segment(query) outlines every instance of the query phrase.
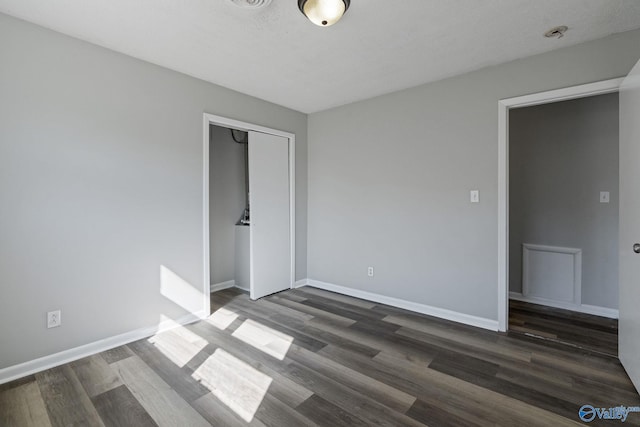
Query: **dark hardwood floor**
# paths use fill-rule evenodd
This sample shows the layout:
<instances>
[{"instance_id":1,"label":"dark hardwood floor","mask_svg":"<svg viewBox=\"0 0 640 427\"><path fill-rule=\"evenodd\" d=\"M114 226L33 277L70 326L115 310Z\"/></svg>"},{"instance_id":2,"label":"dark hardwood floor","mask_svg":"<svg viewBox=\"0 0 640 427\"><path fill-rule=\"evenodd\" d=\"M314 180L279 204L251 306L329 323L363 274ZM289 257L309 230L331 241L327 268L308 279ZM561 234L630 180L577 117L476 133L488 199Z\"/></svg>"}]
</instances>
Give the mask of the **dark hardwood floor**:
<instances>
[{"instance_id":1,"label":"dark hardwood floor","mask_svg":"<svg viewBox=\"0 0 640 427\"><path fill-rule=\"evenodd\" d=\"M509 309L509 332L523 334L556 343L615 357L618 355L618 320L581 313L513 300L510 300Z\"/></svg>"},{"instance_id":2,"label":"dark hardwood floor","mask_svg":"<svg viewBox=\"0 0 640 427\"><path fill-rule=\"evenodd\" d=\"M210 318L0 386L0 426L208 426L433 426L550 426L581 425L577 410L586 403L597 407L640 406L640 398L617 359L601 352L539 340L523 334L499 334L311 288L304 288L274 295L255 302L234 289L212 294L213 313ZM640 414L632 413L623 425L640 425Z\"/></svg>"}]
</instances>

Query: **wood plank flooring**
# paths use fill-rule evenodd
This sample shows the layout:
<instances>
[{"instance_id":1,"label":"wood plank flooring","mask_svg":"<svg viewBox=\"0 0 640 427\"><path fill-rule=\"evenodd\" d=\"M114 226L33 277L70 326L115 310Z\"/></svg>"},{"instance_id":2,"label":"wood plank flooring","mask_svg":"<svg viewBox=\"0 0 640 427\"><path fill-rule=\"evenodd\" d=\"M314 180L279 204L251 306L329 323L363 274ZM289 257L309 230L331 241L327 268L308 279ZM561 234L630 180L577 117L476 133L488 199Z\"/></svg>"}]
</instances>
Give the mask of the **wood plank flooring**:
<instances>
[{"instance_id":1,"label":"wood plank flooring","mask_svg":"<svg viewBox=\"0 0 640 427\"><path fill-rule=\"evenodd\" d=\"M283 292L254 302L237 290L225 290L212 295L212 316L207 319L0 386L0 426L296 426L558 426L581 425L577 412L584 403L597 407L640 406L640 398L617 359L601 352L534 339L522 334L499 334L316 289L305 288ZM631 413L624 425L640 425L640 414Z\"/></svg>"},{"instance_id":2,"label":"wood plank flooring","mask_svg":"<svg viewBox=\"0 0 640 427\"><path fill-rule=\"evenodd\" d=\"M513 300L509 301L509 332L524 334L557 343L616 357L618 353L618 320L581 313Z\"/></svg>"}]
</instances>

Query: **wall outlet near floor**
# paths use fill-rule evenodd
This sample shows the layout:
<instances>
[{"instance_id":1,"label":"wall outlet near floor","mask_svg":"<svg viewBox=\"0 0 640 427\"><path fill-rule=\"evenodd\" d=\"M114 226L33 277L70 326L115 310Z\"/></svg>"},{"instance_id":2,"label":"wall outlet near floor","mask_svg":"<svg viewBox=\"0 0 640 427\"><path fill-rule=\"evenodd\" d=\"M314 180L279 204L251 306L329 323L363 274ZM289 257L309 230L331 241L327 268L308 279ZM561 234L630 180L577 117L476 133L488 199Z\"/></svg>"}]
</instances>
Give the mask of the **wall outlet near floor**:
<instances>
[{"instance_id":1,"label":"wall outlet near floor","mask_svg":"<svg viewBox=\"0 0 640 427\"><path fill-rule=\"evenodd\" d=\"M374 277L374 268L372 267L368 267L367 273L369 277Z\"/></svg>"},{"instance_id":2,"label":"wall outlet near floor","mask_svg":"<svg viewBox=\"0 0 640 427\"><path fill-rule=\"evenodd\" d=\"M47 313L47 328L52 328L57 327L61 325L61 311L59 310L55 310L57 311L52 311Z\"/></svg>"}]
</instances>

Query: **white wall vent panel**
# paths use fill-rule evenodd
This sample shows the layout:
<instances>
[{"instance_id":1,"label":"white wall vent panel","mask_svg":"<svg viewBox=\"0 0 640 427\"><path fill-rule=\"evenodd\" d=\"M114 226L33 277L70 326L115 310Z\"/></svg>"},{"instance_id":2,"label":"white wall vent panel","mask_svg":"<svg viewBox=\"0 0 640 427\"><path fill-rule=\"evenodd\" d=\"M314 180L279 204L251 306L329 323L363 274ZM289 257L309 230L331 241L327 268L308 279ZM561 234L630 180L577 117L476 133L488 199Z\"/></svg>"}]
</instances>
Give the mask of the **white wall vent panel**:
<instances>
[{"instance_id":1,"label":"white wall vent panel","mask_svg":"<svg viewBox=\"0 0 640 427\"><path fill-rule=\"evenodd\" d=\"M579 306L581 302L581 260L582 250L580 249L528 244L524 243L523 248L523 296L537 300L541 303L548 301L560 302L568 306Z\"/></svg>"}]
</instances>

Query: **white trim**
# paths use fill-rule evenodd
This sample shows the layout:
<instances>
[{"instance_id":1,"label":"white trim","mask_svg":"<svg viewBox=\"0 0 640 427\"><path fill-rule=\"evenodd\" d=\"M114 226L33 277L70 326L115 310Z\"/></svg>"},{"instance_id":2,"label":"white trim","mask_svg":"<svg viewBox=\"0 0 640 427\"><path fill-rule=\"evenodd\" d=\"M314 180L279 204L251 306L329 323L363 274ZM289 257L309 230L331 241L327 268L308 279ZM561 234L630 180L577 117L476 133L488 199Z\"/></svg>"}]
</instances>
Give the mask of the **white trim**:
<instances>
[{"instance_id":1,"label":"white trim","mask_svg":"<svg viewBox=\"0 0 640 427\"><path fill-rule=\"evenodd\" d=\"M295 282L294 287L294 288L298 288L302 287L310 285L309 284L309 280L307 279L303 279Z\"/></svg>"},{"instance_id":2,"label":"white trim","mask_svg":"<svg viewBox=\"0 0 640 427\"><path fill-rule=\"evenodd\" d=\"M508 298L506 298L507 289L507 283L509 275L509 216L508 196L509 192L508 183L509 169L508 138L509 130L508 109L499 104L498 124L499 128L498 136L499 140L498 153L498 262L498 330L502 332L506 332L508 327Z\"/></svg>"},{"instance_id":3,"label":"white trim","mask_svg":"<svg viewBox=\"0 0 640 427\"><path fill-rule=\"evenodd\" d=\"M290 250L291 254L290 288L294 288L296 273L296 250L295 241L296 231L295 224L296 220L295 209L295 134L288 132L228 118L207 113L203 113L203 225L204 273L205 295L204 308L206 312L210 314L210 292L205 289L210 282L210 236L209 213L209 149L210 139L209 130L211 124L245 131L255 131L288 138L289 142L289 172L290 212Z\"/></svg>"},{"instance_id":4,"label":"white trim","mask_svg":"<svg viewBox=\"0 0 640 427\"><path fill-rule=\"evenodd\" d=\"M211 313L210 298L210 288L207 292L206 287L211 285L210 278L210 236L209 213L209 195L210 191L209 186L209 156L210 122L205 113L203 120L203 136L204 140L203 147L203 254L204 258L203 269L203 282L204 286L203 293L203 310L207 313Z\"/></svg>"},{"instance_id":5,"label":"white trim","mask_svg":"<svg viewBox=\"0 0 640 427\"><path fill-rule=\"evenodd\" d=\"M295 135L291 133L288 134L289 142L289 169L290 191L290 235L291 243L290 247L291 255L290 287L293 288L295 283L296 275L296 255L295 251L296 247L295 244L296 236L295 195L296 188L295 185L296 180L295 169Z\"/></svg>"},{"instance_id":6,"label":"white trim","mask_svg":"<svg viewBox=\"0 0 640 427\"><path fill-rule=\"evenodd\" d=\"M535 297L530 294L529 271L530 267L529 254L531 251L542 252L568 254L573 256L573 301L564 303L568 306L577 307L581 306L582 274L582 250L577 248L571 248L522 243L522 264L523 268L522 283L522 294L526 297Z\"/></svg>"},{"instance_id":7,"label":"white trim","mask_svg":"<svg viewBox=\"0 0 640 427\"><path fill-rule=\"evenodd\" d=\"M614 319L619 319L619 310L605 307L584 304L580 304L580 310L581 312L598 316L611 318Z\"/></svg>"},{"instance_id":8,"label":"white trim","mask_svg":"<svg viewBox=\"0 0 640 427\"><path fill-rule=\"evenodd\" d=\"M607 80L580 85L537 93L531 94L500 100L499 103L510 108L539 105L562 101L594 96L608 93L617 92L624 78L616 78Z\"/></svg>"},{"instance_id":9,"label":"white trim","mask_svg":"<svg viewBox=\"0 0 640 427\"><path fill-rule=\"evenodd\" d=\"M518 292L509 292L509 298L514 300L536 304L578 312L588 314L604 317L615 319L619 319L619 310L605 307L584 304L576 305L559 301L554 301L536 297L526 296Z\"/></svg>"},{"instance_id":10,"label":"white trim","mask_svg":"<svg viewBox=\"0 0 640 427\"><path fill-rule=\"evenodd\" d=\"M509 221L508 214L508 177L509 171L508 159L509 109L519 107L531 106L616 92L624 78L617 78L608 80L511 98L499 100L498 105L498 234L498 327L500 331L508 331L508 268L509 246L508 241L509 237L508 228Z\"/></svg>"},{"instance_id":11,"label":"white trim","mask_svg":"<svg viewBox=\"0 0 640 427\"><path fill-rule=\"evenodd\" d=\"M364 291L319 281L308 279L308 286L326 290L374 302L380 303L399 308L464 324L494 331L498 331L498 323L496 320L488 319L431 306Z\"/></svg>"},{"instance_id":12,"label":"white trim","mask_svg":"<svg viewBox=\"0 0 640 427\"><path fill-rule=\"evenodd\" d=\"M234 287L236 286L235 281L236 280L232 280L228 281L222 282L215 284L211 284L210 288L210 292L213 293L222 290Z\"/></svg>"},{"instance_id":13,"label":"white trim","mask_svg":"<svg viewBox=\"0 0 640 427\"><path fill-rule=\"evenodd\" d=\"M188 314L176 320L164 320L155 326L137 329L129 332L100 340L22 363L4 368L0 370L0 384L6 383L13 380L67 363L136 341L137 341L174 328L180 326L195 322L208 316L208 312L202 312Z\"/></svg>"},{"instance_id":14,"label":"white trim","mask_svg":"<svg viewBox=\"0 0 640 427\"><path fill-rule=\"evenodd\" d=\"M237 286L238 285L234 286L238 289L239 289L247 293L250 293L250 289L245 287Z\"/></svg>"}]
</instances>

